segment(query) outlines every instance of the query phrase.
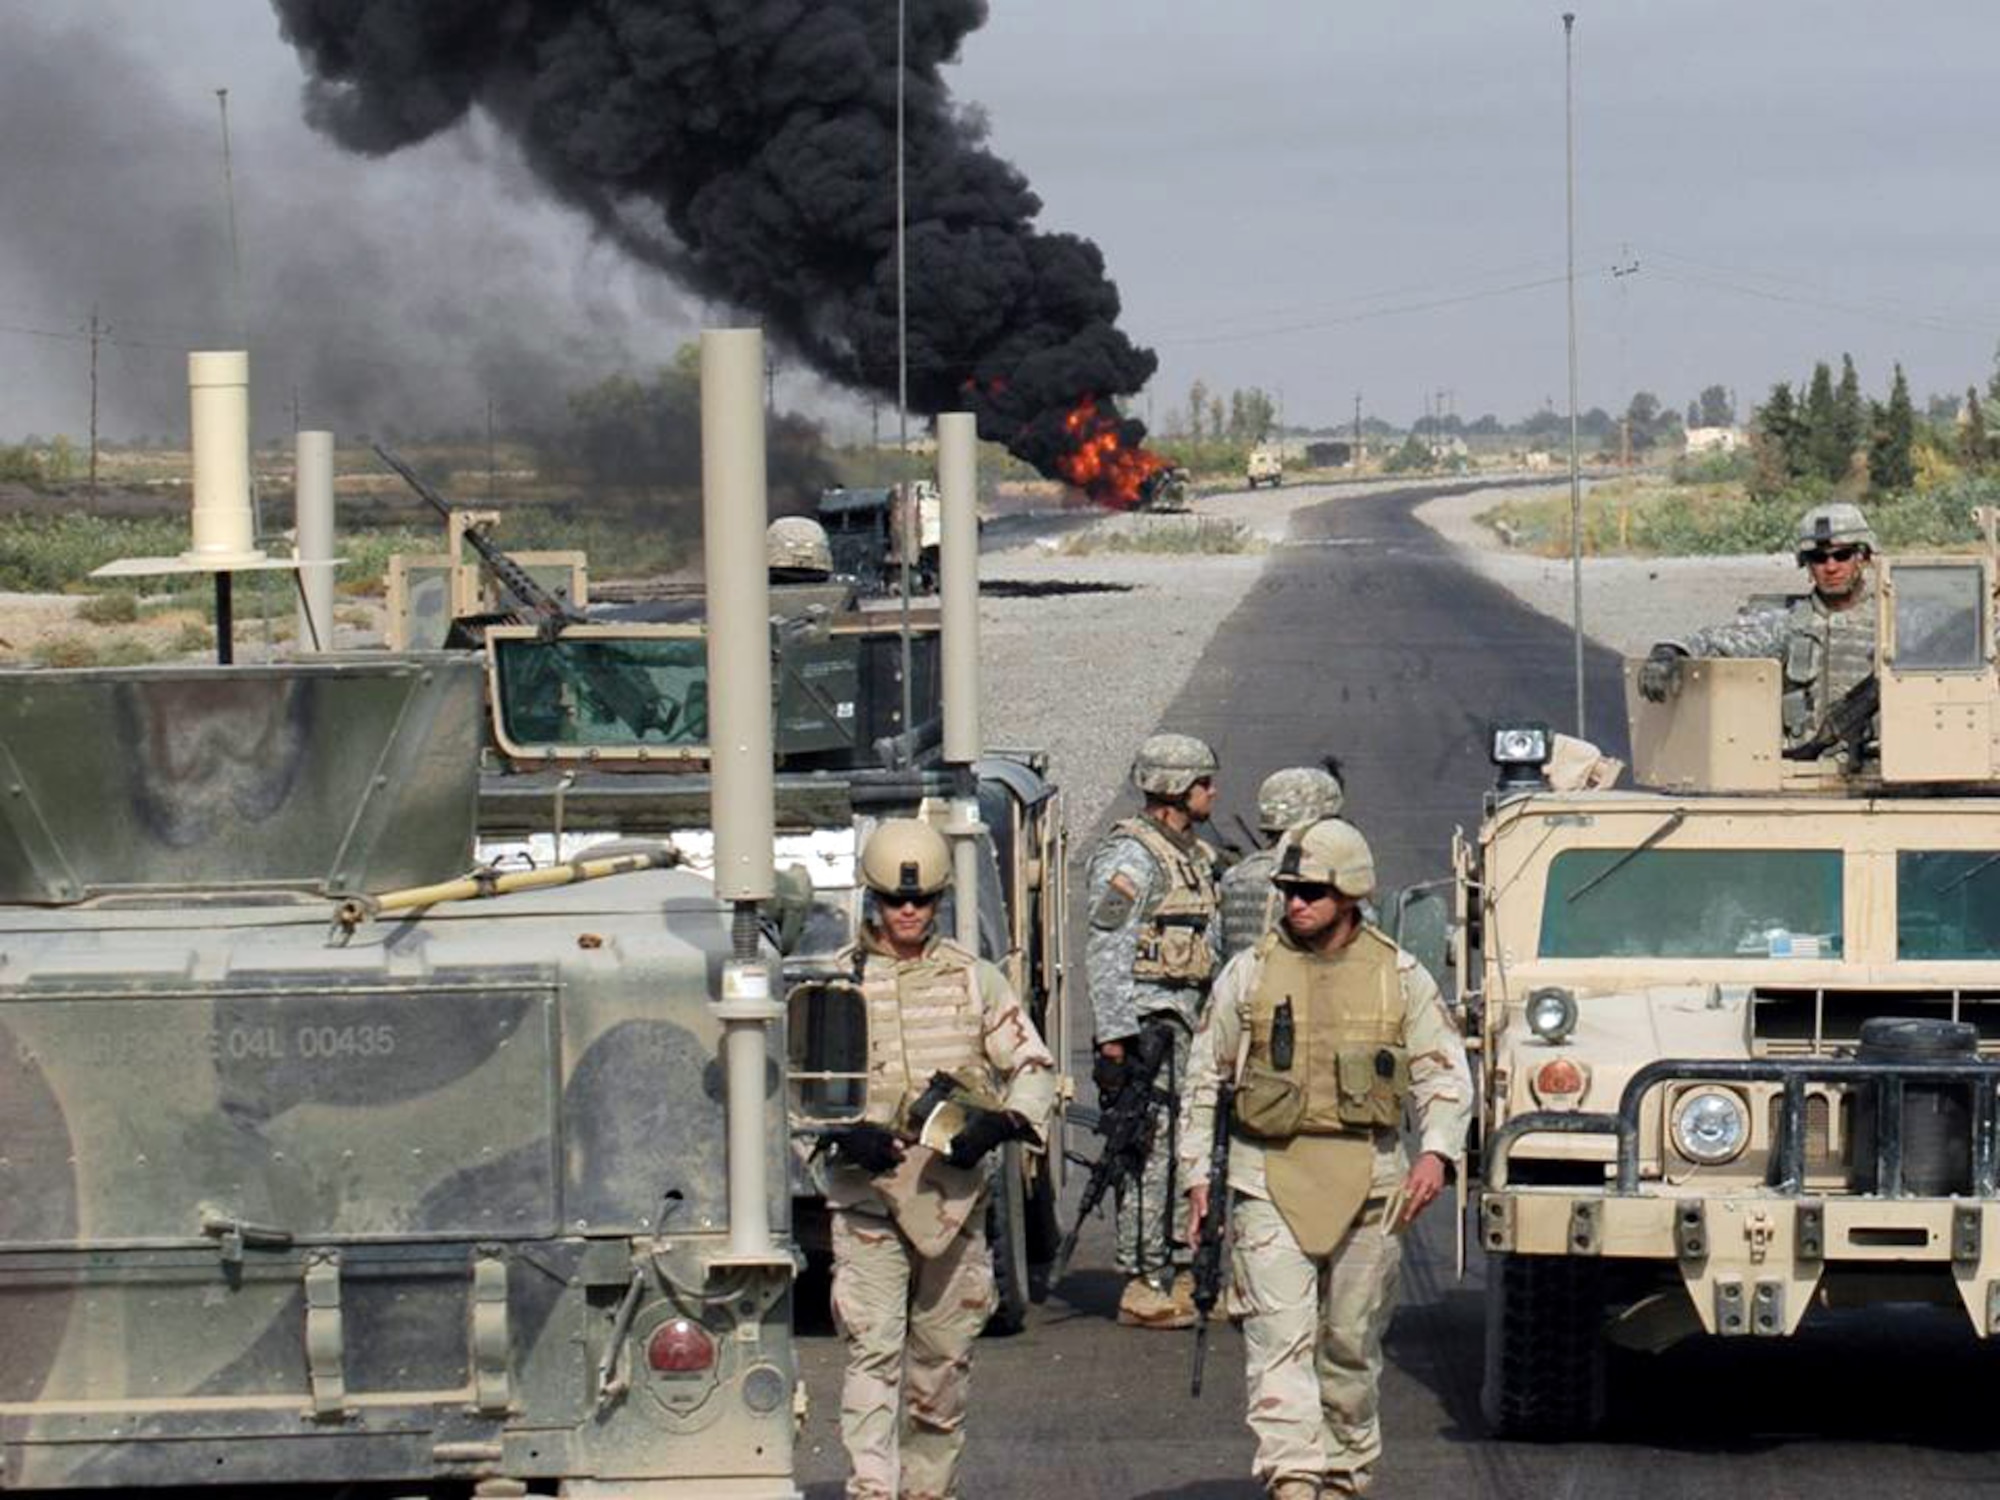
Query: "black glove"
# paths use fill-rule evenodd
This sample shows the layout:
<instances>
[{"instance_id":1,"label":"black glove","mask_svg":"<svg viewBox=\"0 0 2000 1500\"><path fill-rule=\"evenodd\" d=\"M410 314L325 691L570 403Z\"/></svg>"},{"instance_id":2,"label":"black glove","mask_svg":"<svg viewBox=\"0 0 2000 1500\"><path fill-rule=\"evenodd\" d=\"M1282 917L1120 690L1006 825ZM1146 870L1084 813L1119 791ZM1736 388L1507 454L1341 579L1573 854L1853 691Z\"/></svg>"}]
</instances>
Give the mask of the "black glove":
<instances>
[{"instance_id":1,"label":"black glove","mask_svg":"<svg viewBox=\"0 0 2000 1500\"><path fill-rule=\"evenodd\" d=\"M1128 1065L1126 1058L1113 1059L1100 1050L1095 1057L1092 1069L1092 1078L1097 1090L1101 1110L1108 1110L1125 1087Z\"/></svg>"},{"instance_id":2,"label":"black glove","mask_svg":"<svg viewBox=\"0 0 2000 1500\"><path fill-rule=\"evenodd\" d=\"M832 1134L829 1138L832 1150L843 1162L860 1168L872 1175L890 1171L902 1161L901 1144L895 1134L882 1126L871 1124L859 1124Z\"/></svg>"},{"instance_id":3,"label":"black glove","mask_svg":"<svg viewBox=\"0 0 2000 1500\"><path fill-rule=\"evenodd\" d=\"M1654 646L1637 675L1637 686L1642 697L1651 702L1664 702L1678 686L1685 654L1672 645L1662 643Z\"/></svg>"},{"instance_id":4,"label":"black glove","mask_svg":"<svg viewBox=\"0 0 2000 1500\"><path fill-rule=\"evenodd\" d=\"M1017 1113L981 1110L970 1110L967 1124L952 1138L947 1156L954 1167L967 1168L974 1166L996 1147L1007 1141L1020 1138L1030 1133L1026 1120Z\"/></svg>"}]
</instances>

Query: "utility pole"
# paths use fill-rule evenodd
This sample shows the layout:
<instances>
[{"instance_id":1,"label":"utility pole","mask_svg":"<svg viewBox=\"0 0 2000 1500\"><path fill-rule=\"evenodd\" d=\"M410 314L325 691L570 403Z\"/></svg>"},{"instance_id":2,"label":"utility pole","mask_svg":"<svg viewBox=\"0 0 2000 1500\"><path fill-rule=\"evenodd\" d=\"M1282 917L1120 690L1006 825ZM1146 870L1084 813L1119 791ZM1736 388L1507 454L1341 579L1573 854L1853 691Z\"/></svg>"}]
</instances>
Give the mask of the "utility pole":
<instances>
[{"instance_id":1,"label":"utility pole","mask_svg":"<svg viewBox=\"0 0 2000 1500\"><path fill-rule=\"evenodd\" d=\"M1578 392L1575 275L1574 114L1573 101L1573 11L1562 14L1565 38L1565 170L1566 204L1568 362L1569 394L1572 591L1576 734L1587 739L1585 724L1585 700L1581 493L1578 450Z\"/></svg>"},{"instance_id":2,"label":"utility pole","mask_svg":"<svg viewBox=\"0 0 2000 1500\"><path fill-rule=\"evenodd\" d=\"M497 497L497 483L494 402L490 394L486 400L486 442L488 465L488 500L491 504Z\"/></svg>"},{"instance_id":3,"label":"utility pole","mask_svg":"<svg viewBox=\"0 0 2000 1500\"><path fill-rule=\"evenodd\" d=\"M291 388L291 399L290 403L293 429L295 437L301 429L301 406L299 388L294 383Z\"/></svg>"},{"instance_id":4,"label":"utility pole","mask_svg":"<svg viewBox=\"0 0 2000 1500\"><path fill-rule=\"evenodd\" d=\"M233 188L233 167L227 99L228 88L215 89L219 107L225 202L232 274L231 289L232 308L239 345L247 348L247 325L242 293L242 271L239 238Z\"/></svg>"},{"instance_id":5,"label":"utility pole","mask_svg":"<svg viewBox=\"0 0 2000 1500\"><path fill-rule=\"evenodd\" d=\"M90 395L89 418L89 489L93 502L97 499L99 491L99 444L98 425L99 403L99 345L102 332L97 305L93 304L90 321Z\"/></svg>"},{"instance_id":6,"label":"utility pole","mask_svg":"<svg viewBox=\"0 0 2000 1500\"><path fill-rule=\"evenodd\" d=\"M1358 473L1362 458L1362 393L1357 390L1354 397L1353 431L1354 437L1352 463Z\"/></svg>"}]
</instances>

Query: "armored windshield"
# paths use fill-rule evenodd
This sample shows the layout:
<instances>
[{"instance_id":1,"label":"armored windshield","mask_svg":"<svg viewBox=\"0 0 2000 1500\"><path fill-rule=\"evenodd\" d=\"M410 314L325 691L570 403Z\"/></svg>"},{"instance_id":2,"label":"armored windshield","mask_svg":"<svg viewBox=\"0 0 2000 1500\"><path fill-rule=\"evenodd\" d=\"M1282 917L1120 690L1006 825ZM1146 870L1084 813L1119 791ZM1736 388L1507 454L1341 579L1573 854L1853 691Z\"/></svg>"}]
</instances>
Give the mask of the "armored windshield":
<instances>
[{"instance_id":1,"label":"armored windshield","mask_svg":"<svg viewBox=\"0 0 2000 1500\"><path fill-rule=\"evenodd\" d=\"M1977 563L1951 564L1900 565L1894 573L1894 664L1899 670L1954 671L1976 670L1986 665L1982 625L1986 603L1983 569Z\"/></svg>"},{"instance_id":2,"label":"armored windshield","mask_svg":"<svg viewBox=\"0 0 2000 1500\"><path fill-rule=\"evenodd\" d=\"M2000 959L2000 851L1971 850L1929 851L1903 850L1897 854L1897 950L1899 959Z\"/></svg>"},{"instance_id":3,"label":"armored windshield","mask_svg":"<svg viewBox=\"0 0 2000 1500\"><path fill-rule=\"evenodd\" d=\"M1838 850L1624 849L1564 850L1551 862L1545 892L1539 947L1542 958L1663 957L1729 959L1837 958L1842 952L1842 856Z\"/></svg>"},{"instance_id":4,"label":"armored windshield","mask_svg":"<svg viewBox=\"0 0 2000 1500\"><path fill-rule=\"evenodd\" d=\"M548 641L533 637L494 640L502 730L507 740L520 746L647 746L700 748L707 736L706 642L700 634L623 639L579 633Z\"/></svg>"}]
</instances>

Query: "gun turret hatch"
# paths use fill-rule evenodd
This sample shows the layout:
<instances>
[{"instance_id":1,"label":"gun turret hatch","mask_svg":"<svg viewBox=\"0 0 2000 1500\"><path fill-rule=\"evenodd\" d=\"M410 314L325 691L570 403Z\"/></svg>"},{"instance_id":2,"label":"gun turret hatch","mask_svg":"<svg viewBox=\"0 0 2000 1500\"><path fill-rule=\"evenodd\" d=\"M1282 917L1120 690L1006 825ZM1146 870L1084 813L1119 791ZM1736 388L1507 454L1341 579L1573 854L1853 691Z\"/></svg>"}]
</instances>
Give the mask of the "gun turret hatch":
<instances>
[{"instance_id":1,"label":"gun turret hatch","mask_svg":"<svg viewBox=\"0 0 2000 1500\"><path fill-rule=\"evenodd\" d=\"M480 740L480 672L477 658L427 655L315 661L292 665L0 672L0 902L65 904L107 894L173 894L254 889L344 895L435 882L461 874L472 862Z\"/></svg>"}]
</instances>

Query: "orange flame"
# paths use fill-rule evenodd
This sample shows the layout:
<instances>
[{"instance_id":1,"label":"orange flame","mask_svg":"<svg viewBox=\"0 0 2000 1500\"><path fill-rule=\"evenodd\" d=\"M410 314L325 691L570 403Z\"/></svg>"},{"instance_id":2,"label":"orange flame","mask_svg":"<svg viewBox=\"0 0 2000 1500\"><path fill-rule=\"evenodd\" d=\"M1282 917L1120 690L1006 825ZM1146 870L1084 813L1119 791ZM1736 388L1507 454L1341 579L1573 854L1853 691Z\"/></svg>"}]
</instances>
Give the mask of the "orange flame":
<instances>
[{"instance_id":1,"label":"orange flame","mask_svg":"<svg viewBox=\"0 0 2000 1500\"><path fill-rule=\"evenodd\" d=\"M1131 509L1142 502L1144 482L1169 466L1167 460L1143 448L1126 448L1121 439L1117 417L1099 410L1093 397L1084 396L1065 418L1063 423L1070 439L1070 449L1055 461L1058 468L1067 481L1088 493L1095 502L1120 509Z\"/></svg>"}]
</instances>

